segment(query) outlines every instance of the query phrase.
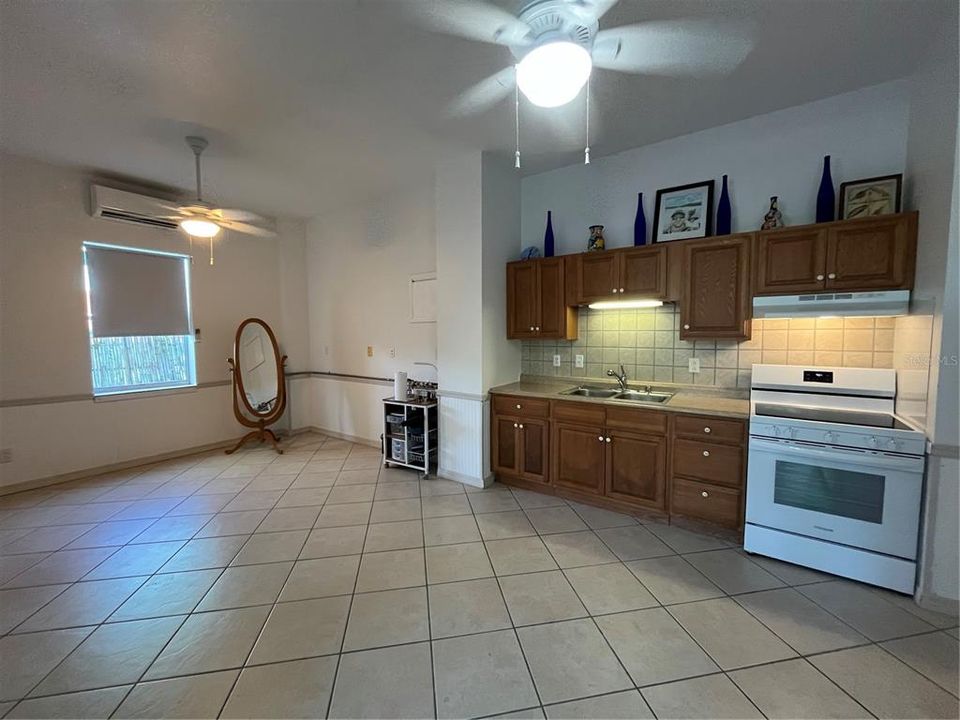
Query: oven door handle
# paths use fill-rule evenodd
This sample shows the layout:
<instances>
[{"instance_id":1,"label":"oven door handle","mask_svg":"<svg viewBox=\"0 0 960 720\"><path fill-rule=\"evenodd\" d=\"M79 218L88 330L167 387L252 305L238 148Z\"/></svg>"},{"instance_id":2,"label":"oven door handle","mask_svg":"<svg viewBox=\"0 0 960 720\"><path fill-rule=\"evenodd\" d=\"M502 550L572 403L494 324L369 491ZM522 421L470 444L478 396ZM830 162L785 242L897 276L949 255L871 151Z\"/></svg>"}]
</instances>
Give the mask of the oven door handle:
<instances>
[{"instance_id":1,"label":"oven door handle","mask_svg":"<svg viewBox=\"0 0 960 720\"><path fill-rule=\"evenodd\" d=\"M759 450L775 454L784 454L811 460L820 460L855 463L862 466L922 473L924 465L924 457L906 457L889 454L838 448L826 448L822 446L797 444L789 441L776 441L751 438L750 451Z\"/></svg>"}]
</instances>

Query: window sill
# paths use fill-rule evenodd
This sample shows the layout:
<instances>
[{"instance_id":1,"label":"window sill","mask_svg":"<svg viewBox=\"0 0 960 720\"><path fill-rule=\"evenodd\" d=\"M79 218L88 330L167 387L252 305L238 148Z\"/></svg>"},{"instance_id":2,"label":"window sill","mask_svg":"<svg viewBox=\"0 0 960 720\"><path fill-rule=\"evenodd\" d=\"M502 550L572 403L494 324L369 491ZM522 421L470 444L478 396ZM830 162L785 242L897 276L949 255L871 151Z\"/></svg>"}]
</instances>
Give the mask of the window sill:
<instances>
[{"instance_id":1,"label":"window sill","mask_svg":"<svg viewBox=\"0 0 960 720\"><path fill-rule=\"evenodd\" d=\"M194 383L193 385L159 388L152 388L137 390L122 391L114 393L107 393L93 396L94 402L111 402L127 400L151 398L161 396L193 393L198 390L198 386Z\"/></svg>"}]
</instances>

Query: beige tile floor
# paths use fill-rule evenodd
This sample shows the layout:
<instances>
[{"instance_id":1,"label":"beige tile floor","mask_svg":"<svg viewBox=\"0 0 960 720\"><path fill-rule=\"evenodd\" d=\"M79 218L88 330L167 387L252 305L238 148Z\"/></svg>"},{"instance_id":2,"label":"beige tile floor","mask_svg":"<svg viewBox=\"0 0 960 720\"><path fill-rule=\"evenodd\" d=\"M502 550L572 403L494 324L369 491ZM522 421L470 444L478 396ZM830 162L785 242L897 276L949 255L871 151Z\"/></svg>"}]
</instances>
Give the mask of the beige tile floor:
<instances>
[{"instance_id":1,"label":"beige tile floor","mask_svg":"<svg viewBox=\"0 0 960 720\"><path fill-rule=\"evenodd\" d=\"M769 718L958 717L958 619L924 611L907 598L764 558L751 557L722 540L542 495L497 486L483 491L382 466L376 450L316 435L300 435L281 457L267 450L201 455L0 498L0 715L7 717L549 717Z\"/></svg>"}]
</instances>

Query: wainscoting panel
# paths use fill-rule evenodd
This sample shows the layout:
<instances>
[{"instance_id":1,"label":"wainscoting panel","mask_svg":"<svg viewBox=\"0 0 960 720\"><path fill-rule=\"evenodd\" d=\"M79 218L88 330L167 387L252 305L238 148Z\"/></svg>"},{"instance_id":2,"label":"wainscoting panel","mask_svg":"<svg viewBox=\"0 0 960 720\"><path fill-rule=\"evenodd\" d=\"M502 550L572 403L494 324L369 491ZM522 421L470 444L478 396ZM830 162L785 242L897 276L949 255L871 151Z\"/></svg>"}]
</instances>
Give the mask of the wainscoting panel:
<instances>
[{"instance_id":1,"label":"wainscoting panel","mask_svg":"<svg viewBox=\"0 0 960 720\"><path fill-rule=\"evenodd\" d=\"M478 487L484 487L492 481L489 465L489 399L485 397L441 393L439 408L440 438L439 476Z\"/></svg>"}]
</instances>

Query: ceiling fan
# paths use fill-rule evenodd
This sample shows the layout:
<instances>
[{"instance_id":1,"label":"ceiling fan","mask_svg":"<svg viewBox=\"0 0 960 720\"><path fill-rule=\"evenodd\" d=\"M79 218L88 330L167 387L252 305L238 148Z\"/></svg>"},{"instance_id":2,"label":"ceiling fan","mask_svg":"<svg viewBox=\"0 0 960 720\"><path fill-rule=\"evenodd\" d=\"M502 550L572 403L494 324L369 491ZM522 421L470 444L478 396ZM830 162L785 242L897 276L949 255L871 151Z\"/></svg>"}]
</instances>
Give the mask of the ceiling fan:
<instances>
[{"instance_id":1,"label":"ceiling fan","mask_svg":"<svg viewBox=\"0 0 960 720\"><path fill-rule=\"evenodd\" d=\"M517 61L464 91L449 108L450 115L463 116L485 111L514 92L516 86L534 104L543 107L559 107L573 100L587 83L594 67L636 74L699 77L730 72L744 60L754 45L751 23L740 18L736 23L722 18L652 21L600 30L599 21L619 0L526 0L516 16L502 8L481 0L407 0L403 8L412 21L430 30L509 47Z\"/></svg>"},{"instance_id":2,"label":"ceiling fan","mask_svg":"<svg viewBox=\"0 0 960 720\"><path fill-rule=\"evenodd\" d=\"M252 212L235 209L218 208L202 199L201 170L201 155L208 145L208 141L204 137L189 136L184 139L195 155L196 185L196 199L173 206L164 206L175 213L164 217L164 219L179 221L179 227L192 238L209 238L211 243L211 265L213 264L212 239L223 229L264 237L272 237L276 235L275 231L250 223L265 221L262 217Z\"/></svg>"}]
</instances>

